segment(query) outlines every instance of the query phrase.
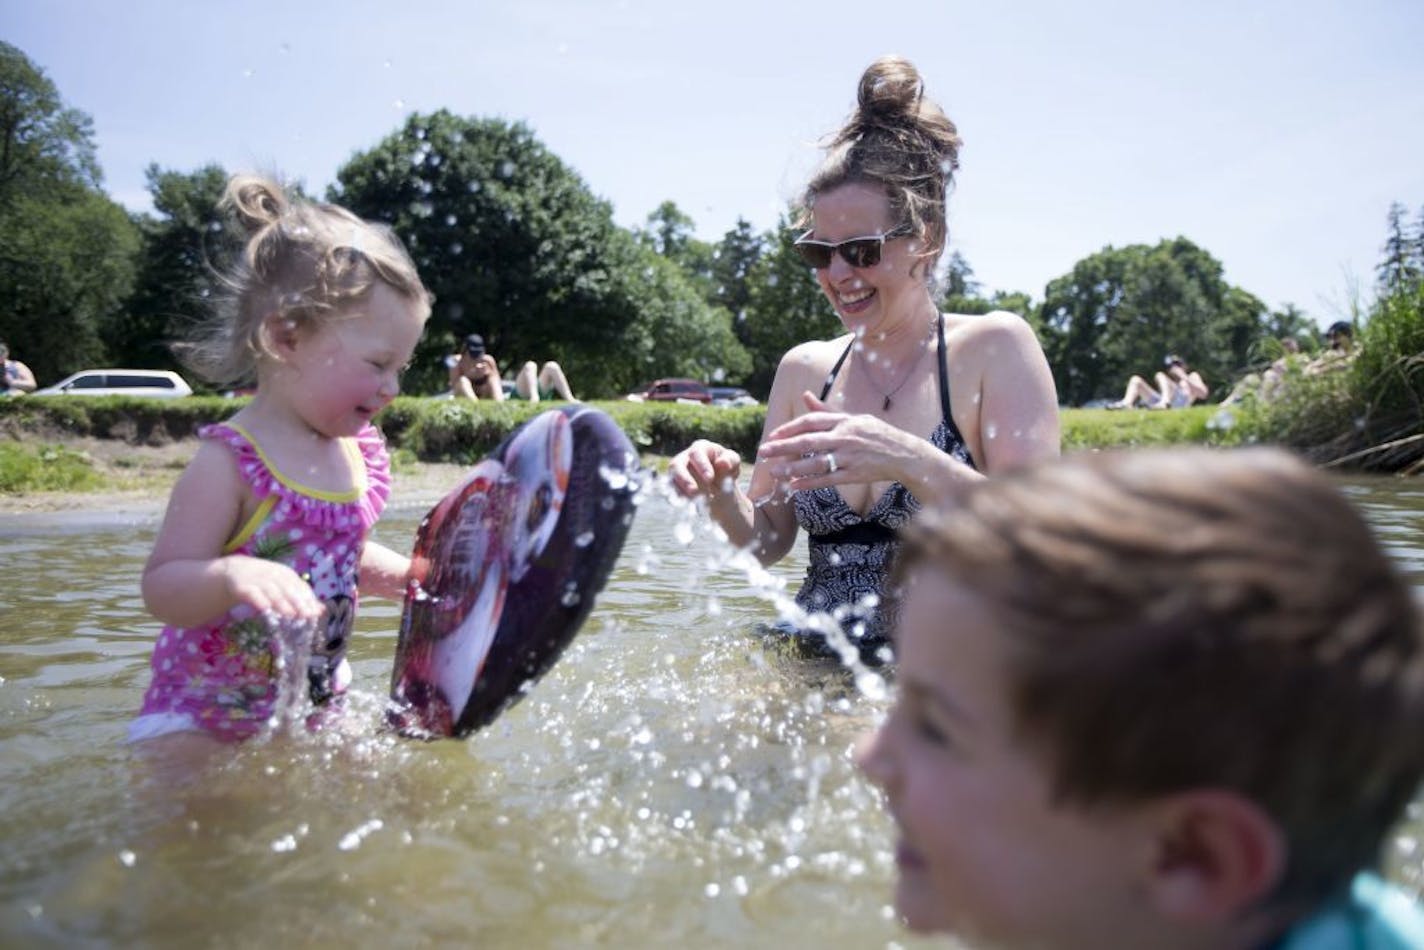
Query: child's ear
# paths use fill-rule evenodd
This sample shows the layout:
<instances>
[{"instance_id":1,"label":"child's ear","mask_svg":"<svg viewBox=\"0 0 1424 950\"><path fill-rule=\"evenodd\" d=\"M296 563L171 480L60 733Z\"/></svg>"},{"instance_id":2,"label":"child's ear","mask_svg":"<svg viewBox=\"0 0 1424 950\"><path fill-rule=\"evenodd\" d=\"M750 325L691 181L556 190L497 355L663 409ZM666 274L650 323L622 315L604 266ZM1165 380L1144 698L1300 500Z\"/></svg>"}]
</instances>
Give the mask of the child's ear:
<instances>
[{"instance_id":1,"label":"child's ear","mask_svg":"<svg viewBox=\"0 0 1424 950\"><path fill-rule=\"evenodd\" d=\"M299 327L294 319L284 316L277 311L269 312L263 319L261 331L267 348L273 353L281 357L289 356L295 348L299 338Z\"/></svg>"},{"instance_id":2,"label":"child's ear","mask_svg":"<svg viewBox=\"0 0 1424 950\"><path fill-rule=\"evenodd\" d=\"M1265 810L1241 794L1221 789L1200 789L1169 796L1155 805L1156 851L1150 877L1148 897L1159 914L1170 919L1200 923L1223 922L1241 916L1271 893L1284 872L1288 851L1281 829Z\"/></svg>"}]
</instances>

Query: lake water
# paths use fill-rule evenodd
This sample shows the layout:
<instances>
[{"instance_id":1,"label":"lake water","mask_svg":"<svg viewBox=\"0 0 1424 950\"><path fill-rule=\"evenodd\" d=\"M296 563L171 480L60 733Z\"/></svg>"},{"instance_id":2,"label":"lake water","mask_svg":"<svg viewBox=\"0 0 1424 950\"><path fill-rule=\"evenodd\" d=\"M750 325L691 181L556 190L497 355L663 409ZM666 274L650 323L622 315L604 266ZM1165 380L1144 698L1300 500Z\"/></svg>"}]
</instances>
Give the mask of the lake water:
<instances>
[{"instance_id":1,"label":"lake water","mask_svg":"<svg viewBox=\"0 0 1424 950\"><path fill-rule=\"evenodd\" d=\"M571 650L522 703L469 741L407 742L379 730L400 608L371 600L363 606L353 653L353 710L340 732L248 744L222 756L191 783L175 785L121 742L147 681L147 659L158 627L144 611L136 583L157 524L157 512L0 517L0 944L32 946L355 945L865 947L931 945L905 934L889 909L894 838L875 791L852 767L849 750L889 702L873 681L860 691L840 677L768 655L748 631L773 616L777 588L793 588L804 566L803 549L753 583L689 510L654 496L641 507L611 582ZM1417 587L1424 587L1424 485L1417 480L1353 479L1344 483ZM1393 845L1392 875L1417 889L1424 883L1424 810L1418 805ZM425 506L408 504L388 512L375 537L407 550Z\"/></svg>"}]
</instances>

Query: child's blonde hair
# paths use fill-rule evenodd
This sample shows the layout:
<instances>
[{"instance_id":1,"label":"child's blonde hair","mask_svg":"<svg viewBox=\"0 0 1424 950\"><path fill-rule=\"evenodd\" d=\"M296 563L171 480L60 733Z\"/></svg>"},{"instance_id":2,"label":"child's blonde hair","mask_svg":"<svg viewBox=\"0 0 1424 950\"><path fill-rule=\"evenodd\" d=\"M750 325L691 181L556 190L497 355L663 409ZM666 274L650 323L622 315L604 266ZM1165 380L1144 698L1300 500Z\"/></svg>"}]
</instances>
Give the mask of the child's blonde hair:
<instances>
[{"instance_id":1,"label":"child's blonde hair","mask_svg":"<svg viewBox=\"0 0 1424 950\"><path fill-rule=\"evenodd\" d=\"M974 486L951 510L927 514L909 528L897 578L931 567L982 598L1002 633L1010 699L1021 739L1044 754L1059 801L1083 805L1129 803L1196 787L1229 787L1257 803L1280 825L1288 843L1288 865L1275 899L1317 901L1378 860L1382 841L1424 779L1424 632L1413 596L1356 512L1326 478L1282 450L1256 449L1226 452L1200 449L1083 455Z\"/></svg>"},{"instance_id":2,"label":"child's blonde hair","mask_svg":"<svg viewBox=\"0 0 1424 950\"><path fill-rule=\"evenodd\" d=\"M236 175L229 180L220 204L233 213L248 234L245 250L225 279L228 291L211 318L191 340L174 347L187 366L208 381L220 385L254 381L258 364L268 352L263 323L273 315L297 327L317 325L344 306L365 297L378 280L421 307L423 317L428 316L431 299L401 241L388 226L365 221L341 207L290 196L282 186L264 176Z\"/></svg>"}]
</instances>

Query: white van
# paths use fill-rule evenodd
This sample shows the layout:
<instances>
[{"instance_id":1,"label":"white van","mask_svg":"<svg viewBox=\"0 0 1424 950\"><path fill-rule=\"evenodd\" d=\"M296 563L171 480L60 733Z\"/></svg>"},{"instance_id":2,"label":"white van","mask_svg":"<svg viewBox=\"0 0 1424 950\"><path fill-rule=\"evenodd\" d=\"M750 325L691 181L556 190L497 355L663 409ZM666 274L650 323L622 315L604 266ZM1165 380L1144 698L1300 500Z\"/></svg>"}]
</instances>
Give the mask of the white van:
<instances>
[{"instance_id":1,"label":"white van","mask_svg":"<svg viewBox=\"0 0 1424 950\"><path fill-rule=\"evenodd\" d=\"M33 396L70 394L99 396L118 395L145 397L179 397L192 395L192 388L177 374L170 371L134 369L94 369L75 373L55 385L35 390Z\"/></svg>"}]
</instances>

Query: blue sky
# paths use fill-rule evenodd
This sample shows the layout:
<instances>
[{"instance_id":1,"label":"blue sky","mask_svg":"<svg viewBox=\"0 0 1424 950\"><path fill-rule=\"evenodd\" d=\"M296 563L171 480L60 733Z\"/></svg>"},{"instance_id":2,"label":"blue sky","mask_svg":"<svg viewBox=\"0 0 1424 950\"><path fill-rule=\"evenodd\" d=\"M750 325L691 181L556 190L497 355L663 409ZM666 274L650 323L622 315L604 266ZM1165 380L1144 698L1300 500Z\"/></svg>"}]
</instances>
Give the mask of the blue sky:
<instances>
[{"instance_id":1,"label":"blue sky","mask_svg":"<svg viewBox=\"0 0 1424 950\"><path fill-rule=\"evenodd\" d=\"M522 120L631 226L669 198L695 219L699 236L714 241L741 216L767 229L815 164L817 138L834 129L852 107L857 76L876 55L893 51L913 59L966 141L951 207L951 238L988 289L1022 290L1041 300L1045 284L1097 249L1184 235L1223 261L1227 278L1275 307L1291 301L1324 323L1344 314L1355 292L1368 298L1390 201L1401 200L1417 215L1424 201L1424 8L1419 0L1173 2L1092 0L1077 2L851 2L552 0L363 2L3 0L0 36L21 48L53 78L67 102L93 116L107 190L131 209L148 208L142 171L149 162L185 172L213 160L232 170L275 167L320 193L346 159L393 131L409 112L437 110Z\"/></svg>"}]
</instances>

